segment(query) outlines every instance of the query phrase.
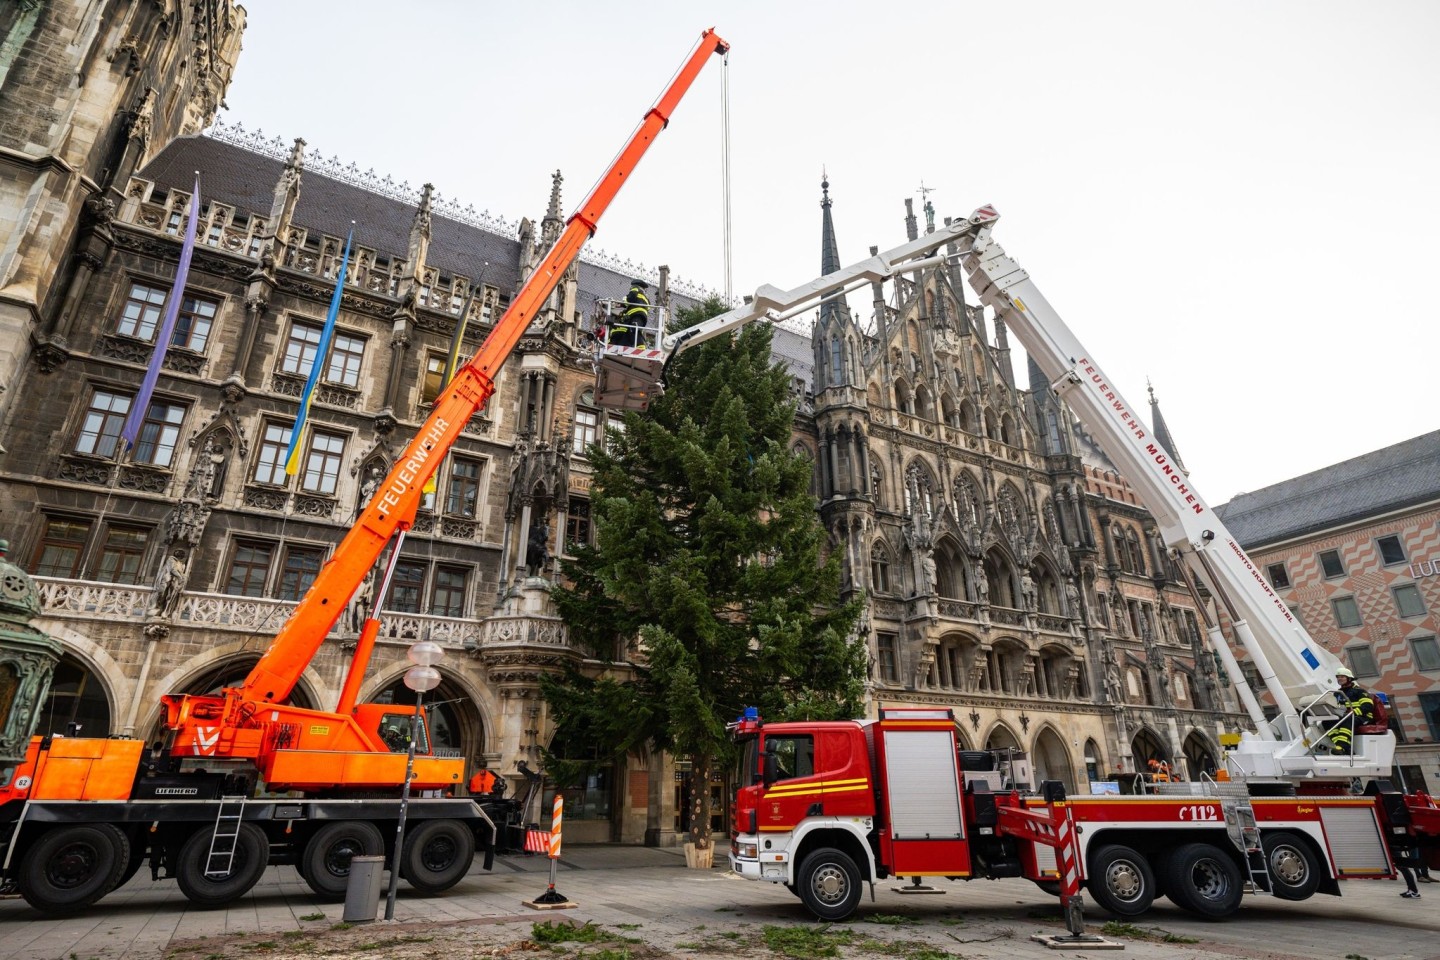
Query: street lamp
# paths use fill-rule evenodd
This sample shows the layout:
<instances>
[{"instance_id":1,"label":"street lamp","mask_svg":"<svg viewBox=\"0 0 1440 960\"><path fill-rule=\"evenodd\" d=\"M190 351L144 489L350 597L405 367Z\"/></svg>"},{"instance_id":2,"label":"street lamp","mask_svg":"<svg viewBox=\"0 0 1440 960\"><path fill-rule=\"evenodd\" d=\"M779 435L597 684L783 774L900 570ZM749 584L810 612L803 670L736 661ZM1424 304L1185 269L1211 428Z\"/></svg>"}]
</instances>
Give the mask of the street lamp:
<instances>
[{"instance_id":1,"label":"street lamp","mask_svg":"<svg viewBox=\"0 0 1440 960\"><path fill-rule=\"evenodd\" d=\"M412 719L405 776L402 791L396 837L390 875L385 916L386 921L394 920L394 914L407 814L424 694L439 685L442 676L434 666L444 657L444 650L439 644L425 640L414 644L408 650L407 656L414 665L404 675L404 684L416 693L415 711Z\"/></svg>"}]
</instances>

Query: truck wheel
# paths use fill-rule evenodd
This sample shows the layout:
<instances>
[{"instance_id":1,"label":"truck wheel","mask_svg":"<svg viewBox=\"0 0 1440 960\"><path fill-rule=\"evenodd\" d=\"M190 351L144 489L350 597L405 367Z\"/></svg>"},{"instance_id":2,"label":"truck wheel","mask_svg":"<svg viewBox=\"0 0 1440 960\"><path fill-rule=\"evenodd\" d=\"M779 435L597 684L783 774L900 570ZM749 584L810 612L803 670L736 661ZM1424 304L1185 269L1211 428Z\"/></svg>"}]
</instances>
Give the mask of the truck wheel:
<instances>
[{"instance_id":1,"label":"truck wheel","mask_svg":"<svg viewBox=\"0 0 1440 960\"><path fill-rule=\"evenodd\" d=\"M1171 853L1168 859L1168 897L1180 907L1205 919L1216 920L1230 916L1238 910L1243 893L1243 888L1239 868L1227 853L1209 844L1196 843L1183 846Z\"/></svg>"},{"instance_id":2,"label":"truck wheel","mask_svg":"<svg viewBox=\"0 0 1440 960\"><path fill-rule=\"evenodd\" d=\"M806 857L801 866L798 879L800 897L808 909L819 919L829 921L841 921L852 915L860 902L862 893L860 872L852 859L844 852L831 848L820 848Z\"/></svg>"},{"instance_id":3,"label":"truck wheel","mask_svg":"<svg viewBox=\"0 0 1440 960\"><path fill-rule=\"evenodd\" d=\"M81 910L95 903L114 887L130 857L129 842L122 832L110 824L78 824L51 829L40 837L24 855L17 879L21 895L34 908L44 913L59 914Z\"/></svg>"},{"instance_id":4,"label":"truck wheel","mask_svg":"<svg viewBox=\"0 0 1440 960\"><path fill-rule=\"evenodd\" d=\"M467 874L473 862L475 847L474 834L463 824L453 820L429 820L421 823L405 840L404 855L401 860L401 875L414 889L427 894L438 894L454 886Z\"/></svg>"},{"instance_id":5,"label":"truck wheel","mask_svg":"<svg viewBox=\"0 0 1440 960\"><path fill-rule=\"evenodd\" d=\"M1308 844L1297 835L1284 831L1263 835L1262 841L1271 882L1271 892L1278 900L1301 901L1309 898L1317 891L1320 880L1319 867L1314 854Z\"/></svg>"},{"instance_id":6,"label":"truck wheel","mask_svg":"<svg viewBox=\"0 0 1440 960\"><path fill-rule=\"evenodd\" d=\"M1091 854L1087 886L1098 905L1115 916L1129 918L1140 916L1147 911L1153 902L1156 886L1153 873L1147 860L1131 848L1121 845L1106 845Z\"/></svg>"},{"instance_id":7,"label":"truck wheel","mask_svg":"<svg viewBox=\"0 0 1440 960\"><path fill-rule=\"evenodd\" d=\"M192 834L181 847L176 861L177 885L186 898L197 906L209 908L225 906L247 893L262 876L269 860L269 841L263 830L254 823L241 823L228 873L221 876L207 875L214 830L210 828L201 829Z\"/></svg>"},{"instance_id":8,"label":"truck wheel","mask_svg":"<svg viewBox=\"0 0 1440 960\"><path fill-rule=\"evenodd\" d=\"M371 823L364 821L342 821L327 824L316 832L306 845L302 857L303 868L301 875L317 896L326 901L338 902L344 899L350 868L350 860L356 855L381 855L384 851L384 843L380 831Z\"/></svg>"}]
</instances>

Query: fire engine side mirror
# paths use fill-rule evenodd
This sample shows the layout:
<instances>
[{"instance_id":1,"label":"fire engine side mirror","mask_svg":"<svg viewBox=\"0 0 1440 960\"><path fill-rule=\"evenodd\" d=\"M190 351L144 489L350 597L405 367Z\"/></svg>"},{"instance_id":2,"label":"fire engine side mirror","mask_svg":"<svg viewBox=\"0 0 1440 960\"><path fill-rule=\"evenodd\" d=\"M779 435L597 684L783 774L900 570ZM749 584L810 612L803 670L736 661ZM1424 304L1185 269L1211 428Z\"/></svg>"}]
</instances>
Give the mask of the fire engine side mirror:
<instances>
[{"instance_id":1,"label":"fire engine side mirror","mask_svg":"<svg viewBox=\"0 0 1440 960\"><path fill-rule=\"evenodd\" d=\"M778 758L774 751L773 744L767 744L766 750L762 755L762 778L763 786L768 789L778 778Z\"/></svg>"}]
</instances>

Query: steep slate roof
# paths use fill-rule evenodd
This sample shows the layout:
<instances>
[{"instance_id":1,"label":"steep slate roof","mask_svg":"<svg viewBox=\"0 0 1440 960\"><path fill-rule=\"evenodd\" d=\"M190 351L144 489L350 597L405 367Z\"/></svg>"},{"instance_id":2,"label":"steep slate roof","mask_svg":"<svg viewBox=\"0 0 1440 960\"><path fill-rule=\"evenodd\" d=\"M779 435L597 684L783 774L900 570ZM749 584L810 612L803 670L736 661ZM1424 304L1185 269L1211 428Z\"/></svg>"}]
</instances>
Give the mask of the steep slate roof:
<instances>
[{"instance_id":1,"label":"steep slate roof","mask_svg":"<svg viewBox=\"0 0 1440 960\"><path fill-rule=\"evenodd\" d=\"M176 139L145 166L139 175L167 189L191 190L194 172L201 171L201 199L233 206L241 213L269 216L274 189L284 167L284 161L203 135ZM301 173L301 190L293 220L314 235L321 233L344 238L352 221L356 221L356 244L390 258L405 258L416 206L307 169ZM481 279L509 295L518 287L519 240L450 219L438 210L432 215L431 240L426 264L446 274L458 274L474 281ZM583 311L594 298L625 298L630 277L582 260L579 267L579 301ZM672 305L676 310L694 304L693 299L672 289Z\"/></svg>"},{"instance_id":2,"label":"steep slate roof","mask_svg":"<svg viewBox=\"0 0 1440 960\"><path fill-rule=\"evenodd\" d=\"M1237 497L1215 510L1243 546L1249 549L1440 498L1440 430Z\"/></svg>"}]
</instances>

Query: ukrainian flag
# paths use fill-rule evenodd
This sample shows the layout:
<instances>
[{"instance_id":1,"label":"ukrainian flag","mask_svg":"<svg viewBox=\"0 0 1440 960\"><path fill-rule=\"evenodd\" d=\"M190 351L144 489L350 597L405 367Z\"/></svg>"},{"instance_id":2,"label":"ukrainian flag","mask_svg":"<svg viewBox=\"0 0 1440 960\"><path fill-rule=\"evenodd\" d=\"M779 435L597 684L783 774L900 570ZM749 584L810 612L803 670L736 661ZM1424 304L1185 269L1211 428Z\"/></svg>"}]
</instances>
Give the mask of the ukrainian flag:
<instances>
[{"instance_id":1,"label":"ukrainian flag","mask_svg":"<svg viewBox=\"0 0 1440 960\"><path fill-rule=\"evenodd\" d=\"M344 253L337 277L335 288L312 366L303 391L297 416L292 427L290 445L286 454L285 471L288 476L298 474L304 428L307 424L308 412L315 387L328 360L328 353L341 302L353 235L353 221L352 228L347 236Z\"/></svg>"}]
</instances>

